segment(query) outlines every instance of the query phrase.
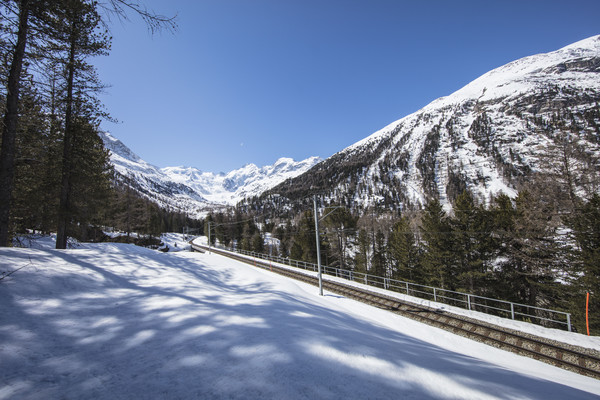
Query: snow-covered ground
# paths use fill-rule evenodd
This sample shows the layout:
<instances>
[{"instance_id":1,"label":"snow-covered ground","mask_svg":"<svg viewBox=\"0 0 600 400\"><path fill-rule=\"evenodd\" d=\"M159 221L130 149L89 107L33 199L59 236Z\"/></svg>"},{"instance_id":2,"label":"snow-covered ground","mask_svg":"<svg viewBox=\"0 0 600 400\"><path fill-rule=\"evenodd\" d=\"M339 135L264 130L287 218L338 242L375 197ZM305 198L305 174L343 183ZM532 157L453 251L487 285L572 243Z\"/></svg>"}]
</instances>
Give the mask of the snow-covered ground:
<instances>
[{"instance_id":1,"label":"snow-covered ground","mask_svg":"<svg viewBox=\"0 0 600 400\"><path fill-rule=\"evenodd\" d=\"M405 301L451 313L465 316L506 328L554 340L573 345L592 349L600 351L600 336L587 336L573 332L554 328L548 328L535 324L492 315L481 312L473 311L404 294L353 281L340 277L324 274L322 274L322 279L326 281L333 281L379 293ZM272 263L280 268L288 269L303 273L312 276L317 277L318 273L311 270L306 270L279 263ZM199 237L193 240L195 244L207 246L207 237ZM236 255L247 259L252 260L253 256L245 256L241 254ZM234 253L227 250L219 249L221 251L225 251Z\"/></svg>"},{"instance_id":2,"label":"snow-covered ground","mask_svg":"<svg viewBox=\"0 0 600 400\"><path fill-rule=\"evenodd\" d=\"M24 267L0 282L0 399L193 399L366 399L591 399L600 397L600 382L475 342L333 294L320 297L316 288L217 255L184 252L164 253L123 244L85 245L69 250L0 248L0 272Z\"/></svg>"}]
</instances>

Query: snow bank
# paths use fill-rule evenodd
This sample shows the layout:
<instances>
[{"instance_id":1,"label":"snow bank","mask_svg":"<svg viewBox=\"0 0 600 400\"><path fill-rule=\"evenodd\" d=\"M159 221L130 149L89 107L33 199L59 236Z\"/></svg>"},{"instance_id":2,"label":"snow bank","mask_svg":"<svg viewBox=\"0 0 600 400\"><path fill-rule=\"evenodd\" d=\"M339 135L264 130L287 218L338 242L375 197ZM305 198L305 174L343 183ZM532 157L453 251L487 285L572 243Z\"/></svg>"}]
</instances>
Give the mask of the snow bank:
<instances>
[{"instance_id":1,"label":"snow bank","mask_svg":"<svg viewBox=\"0 0 600 400\"><path fill-rule=\"evenodd\" d=\"M99 244L76 250L0 249L0 271L25 267L0 283L0 300L3 306L0 315L0 399L122 399L141 398L280 399L395 398L442 399L592 399L600 395L599 381L489 347L336 295L317 296L318 289L212 254L188 253L164 253L122 244Z\"/></svg>"}]
</instances>

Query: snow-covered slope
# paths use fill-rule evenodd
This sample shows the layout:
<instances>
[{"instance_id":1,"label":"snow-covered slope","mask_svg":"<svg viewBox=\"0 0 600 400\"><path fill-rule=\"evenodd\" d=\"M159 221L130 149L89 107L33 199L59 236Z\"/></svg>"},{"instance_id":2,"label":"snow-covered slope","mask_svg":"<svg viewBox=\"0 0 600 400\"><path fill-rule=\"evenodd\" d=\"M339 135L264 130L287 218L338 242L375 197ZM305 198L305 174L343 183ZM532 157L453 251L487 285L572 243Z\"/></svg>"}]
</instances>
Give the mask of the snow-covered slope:
<instances>
[{"instance_id":1,"label":"snow-covered slope","mask_svg":"<svg viewBox=\"0 0 600 400\"><path fill-rule=\"evenodd\" d=\"M87 244L76 250L59 250L0 248L0 272L23 267L0 283L0 301L3 307L0 317L0 399L288 399L544 399L596 399L600 394L598 381L527 358L521 357L337 295L319 296L315 287L215 255L184 252L164 254L130 245L108 244Z\"/></svg>"},{"instance_id":2,"label":"snow-covered slope","mask_svg":"<svg viewBox=\"0 0 600 400\"><path fill-rule=\"evenodd\" d=\"M527 180L531 173L548 167L542 162L566 140L588 152L598 154L600 141L600 35L577 42L554 52L526 57L490 71L449 96L437 99L422 109L397 121L329 158L307 173L274 190L290 198L301 197L293 192L303 193L316 182L319 190L344 203L362 206L377 203L395 208L423 204L429 197L438 197L446 206L461 190L468 189L483 202L500 191L512 196L519 184Z\"/></svg>"},{"instance_id":3,"label":"snow-covered slope","mask_svg":"<svg viewBox=\"0 0 600 400\"><path fill-rule=\"evenodd\" d=\"M171 167L163 168L162 171L174 182L188 185L212 203L225 204L234 204L243 198L256 196L284 181L305 172L321 160L317 157L312 157L305 160L298 162L290 158L281 158L272 165L260 168L253 164L249 164L239 169L226 173L217 174L209 172L203 172L191 167Z\"/></svg>"},{"instance_id":4,"label":"snow-covered slope","mask_svg":"<svg viewBox=\"0 0 600 400\"><path fill-rule=\"evenodd\" d=\"M317 157L313 157L297 162L290 158L281 158L273 165L260 168L253 164L247 165L239 169L226 173L217 174L210 172L204 172L192 167L169 167L160 169L144 161L120 141L107 133L103 133L102 137L106 147L111 151L111 160L118 177L141 194L163 206L183 211L191 215L200 215L205 210L222 205L233 205L244 198L260 195L264 191L282 182L305 172L321 160Z\"/></svg>"}]
</instances>

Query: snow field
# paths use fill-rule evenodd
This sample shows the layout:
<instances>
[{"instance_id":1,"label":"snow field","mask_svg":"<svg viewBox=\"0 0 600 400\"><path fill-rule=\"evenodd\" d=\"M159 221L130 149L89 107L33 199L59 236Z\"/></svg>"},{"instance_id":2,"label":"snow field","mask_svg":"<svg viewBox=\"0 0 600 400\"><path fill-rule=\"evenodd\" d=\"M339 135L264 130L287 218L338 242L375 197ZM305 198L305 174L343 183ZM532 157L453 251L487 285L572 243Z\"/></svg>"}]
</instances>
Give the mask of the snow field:
<instances>
[{"instance_id":1,"label":"snow field","mask_svg":"<svg viewBox=\"0 0 600 400\"><path fill-rule=\"evenodd\" d=\"M339 277L334 276L327 274L322 274L323 281L332 281L378 293L401 300L451 313L468 317L496 325L502 327L577 346L593 349L600 351L600 336L587 336L577 333L555 328L548 328L535 324L501 317L476 311L471 311L467 309L436 302L365 284ZM318 277L318 272L308 269L299 268L285 264L273 262L273 266L280 268L287 269L302 273L309 276ZM194 240L194 244L207 246L207 237L199 237ZM253 261L254 257L219 249L219 251L226 251Z\"/></svg>"},{"instance_id":2,"label":"snow field","mask_svg":"<svg viewBox=\"0 0 600 400\"><path fill-rule=\"evenodd\" d=\"M599 381L498 350L330 293L320 298L317 289L217 255L181 252L165 254L125 244L97 244L74 250L0 249L0 272L25 267L0 283L0 300L3 306L0 316L0 399L104 399L157 398L180 399L199 398L222 399L377 399L390 398L427 399L591 399L600 396Z\"/></svg>"}]
</instances>

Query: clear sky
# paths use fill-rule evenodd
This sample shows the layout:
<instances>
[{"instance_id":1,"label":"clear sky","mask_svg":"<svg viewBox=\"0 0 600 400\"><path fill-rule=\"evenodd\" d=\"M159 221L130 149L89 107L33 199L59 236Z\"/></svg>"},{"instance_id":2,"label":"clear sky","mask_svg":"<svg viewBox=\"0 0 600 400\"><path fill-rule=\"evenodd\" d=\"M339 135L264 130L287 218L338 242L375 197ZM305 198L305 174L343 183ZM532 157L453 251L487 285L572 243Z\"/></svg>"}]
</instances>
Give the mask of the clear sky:
<instances>
[{"instance_id":1,"label":"clear sky","mask_svg":"<svg viewBox=\"0 0 600 400\"><path fill-rule=\"evenodd\" d=\"M109 56L95 60L101 79L110 86L101 97L108 111L119 123L104 123L103 127L147 161L160 167L186 165L213 172L226 172L250 163L269 166L282 156L301 160L314 155L326 158L389 124L421 108L437 98L452 93L487 71L524 56L555 50L571 43L600 33L600 0L188 0L145 0L146 4L157 13L178 16L179 31L152 36L139 20L112 24L113 46Z\"/></svg>"}]
</instances>

